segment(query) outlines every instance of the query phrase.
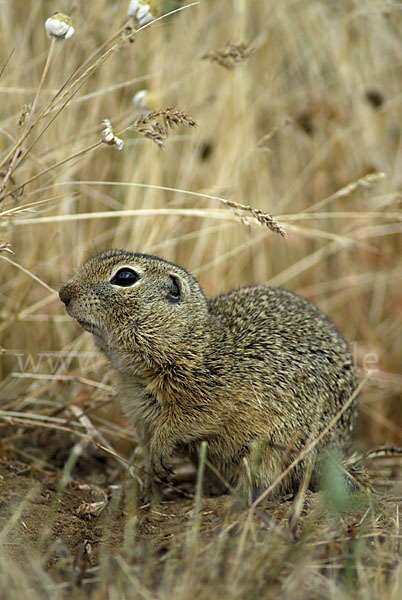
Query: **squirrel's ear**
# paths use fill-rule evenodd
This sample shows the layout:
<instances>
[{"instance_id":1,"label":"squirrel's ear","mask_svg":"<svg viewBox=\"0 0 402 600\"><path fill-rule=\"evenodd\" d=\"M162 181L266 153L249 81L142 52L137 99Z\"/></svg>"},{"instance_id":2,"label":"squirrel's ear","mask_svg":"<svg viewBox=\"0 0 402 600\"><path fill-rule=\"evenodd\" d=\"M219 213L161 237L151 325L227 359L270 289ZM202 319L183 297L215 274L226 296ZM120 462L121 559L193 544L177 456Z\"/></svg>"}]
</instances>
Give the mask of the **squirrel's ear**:
<instances>
[{"instance_id":1,"label":"squirrel's ear","mask_svg":"<svg viewBox=\"0 0 402 600\"><path fill-rule=\"evenodd\" d=\"M182 289L182 283L179 277L170 273L168 280L168 301L173 304L179 304L182 299L183 290Z\"/></svg>"}]
</instances>

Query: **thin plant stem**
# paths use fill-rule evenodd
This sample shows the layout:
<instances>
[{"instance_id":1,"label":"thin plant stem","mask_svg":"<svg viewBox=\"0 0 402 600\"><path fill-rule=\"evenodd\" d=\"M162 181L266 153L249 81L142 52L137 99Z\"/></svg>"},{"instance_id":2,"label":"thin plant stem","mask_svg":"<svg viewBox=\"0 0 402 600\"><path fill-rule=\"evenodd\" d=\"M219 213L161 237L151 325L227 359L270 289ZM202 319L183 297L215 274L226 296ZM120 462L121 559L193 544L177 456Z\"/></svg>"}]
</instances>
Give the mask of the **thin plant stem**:
<instances>
[{"instance_id":1,"label":"thin plant stem","mask_svg":"<svg viewBox=\"0 0 402 600\"><path fill-rule=\"evenodd\" d=\"M0 164L0 168L5 165L17 149L18 149L32 129L44 114L49 110L52 105L59 97L63 91L73 78L82 72L98 54L102 52L104 48L115 40L126 29L129 24L127 21L123 26L90 55L81 65L79 65L67 79L58 91L49 101L46 105L39 113L35 119L24 132L20 139L19 139ZM51 48L54 46L55 38L52 38ZM49 49L47 64L48 68L50 49ZM31 115L33 115L33 110L31 110ZM136 32L132 32L131 36ZM42 78L44 82L43 75ZM65 105L64 103L62 109Z\"/></svg>"},{"instance_id":2,"label":"thin plant stem","mask_svg":"<svg viewBox=\"0 0 402 600\"><path fill-rule=\"evenodd\" d=\"M32 129L44 114L49 110L52 105L60 96L67 86L73 79L75 77L79 76L91 63L108 45L112 43L129 27L131 27L129 20L124 25L101 45L92 52L85 61L74 70L55 95L51 98L47 104L40 112L36 118L32 123L29 130L25 132L9 152L0 164L0 168L5 165L17 149L22 143ZM165 18L175 13L198 4L200 0L198 0L187 5L178 8L163 15L154 21L155 22ZM151 22L137 30L132 30L127 37L131 39L140 31L150 26ZM71 98L70 97L62 107L63 109L65 106Z\"/></svg>"},{"instance_id":3,"label":"thin plant stem","mask_svg":"<svg viewBox=\"0 0 402 600\"><path fill-rule=\"evenodd\" d=\"M42 74L32 105L27 124L21 137L15 146L14 155L2 183L0 190L0 195L3 193L7 186L10 178L17 167L17 160L19 156L22 142L26 139L34 125L34 115L38 102L41 91L48 73L51 60L53 55L56 38L52 37L46 61ZM6 158L2 165L8 159Z\"/></svg>"},{"instance_id":4,"label":"thin plant stem","mask_svg":"<svg viewBox=\"0 0 402 600\"><path fill-rule=\"evenodd\" d=\"M103 144L102 140L90 145L68 157L50 166L28 179L18 186L6 194L6 196L11 195L23 188L28 184L49 172L58 167L90 151Z\"/></svg>"},{"instance_id":5,"label":"thin plant stem","mask_svg":"<svg viewBox=\"0 0 402 600\"><path fill-rule=\"evenodd\" d=\"M199 452L199 464L197 474L196 487L193 512L193 520L188 531L187 540L188 547L194 550L195 548L194 544L197 538L198 532L200 527L202 499L202 486L206 464L207 448L207 441L202 441Z\"/></svg>"},{"instance_id":6,"label":"thin plant stem","mask_svg":"<svg viewBox=\"0 0 402 600\"><path fill-rule=\"evenodd\" d=\"M56 41L56 37L53 36L51 41L47 58L45 65L40 82L35 95L27 125L25 129L24 134L26 133L28 129L31 130L31 125L37 105L41 91L48 73L50 64L54 51Z\"/></svg>"}]
</instances>

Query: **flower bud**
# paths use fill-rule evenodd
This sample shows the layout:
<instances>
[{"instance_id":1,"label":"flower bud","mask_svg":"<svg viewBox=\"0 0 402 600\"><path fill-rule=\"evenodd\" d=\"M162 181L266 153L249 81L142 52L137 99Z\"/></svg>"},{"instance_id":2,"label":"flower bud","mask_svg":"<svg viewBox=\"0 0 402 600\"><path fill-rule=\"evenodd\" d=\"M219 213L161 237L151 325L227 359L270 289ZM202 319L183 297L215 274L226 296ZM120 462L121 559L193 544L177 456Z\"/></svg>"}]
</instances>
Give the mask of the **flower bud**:
<instances>
[{"instance_id":1,"label":"flower bud","mask_svg":"<svg viewBox=\"0 0 402 600\"><path fill-rule=\"evenodd\" d=\"M116 146L117 149L120 150L123 148L124 144L123 140L116 136L112 128L111 123L109 119L103 119L103 123L105 127L102 133L102 141L108 145Z\"/></svg>"},{"instance_id":2,"label":"flower bud","mask_svg":"<svg viewBox=\"0 0 402 600\"><path fill-rule=\"evenodd\" d=\"M139 109L141 113L145 115L155 110L156 106L156 100L154 95L146 89L142 89L137 92L136 93L133 98L133 102L135 106Z\"/></svg>"},{"instance_id":3,"label":"flower bud","mask_svg":"<svg viewBox=\"0 0 402 600\"><path fill-rule=\"evenodd\" d=\"M62 13L56 13L47 19L45 23L45 27L47 35L50 39L54 38L60 41L66 40L72 36L75 30L72 24L71 18L67 15Z\"/></svg>"},{"instance_id":4,"label":"flower bud","mask_svg":"<svg viewBox=\"0 0 402 600\"><path fill-rule=\"evenodd\" d=\"M151 22L155 19L157 14L158 4L155 0L148 0L148 2L145 0L131 0L129 5L128 12L128 16L134 19L137 23L138 27L142 27Z\"/></svg>"}]
</instances>

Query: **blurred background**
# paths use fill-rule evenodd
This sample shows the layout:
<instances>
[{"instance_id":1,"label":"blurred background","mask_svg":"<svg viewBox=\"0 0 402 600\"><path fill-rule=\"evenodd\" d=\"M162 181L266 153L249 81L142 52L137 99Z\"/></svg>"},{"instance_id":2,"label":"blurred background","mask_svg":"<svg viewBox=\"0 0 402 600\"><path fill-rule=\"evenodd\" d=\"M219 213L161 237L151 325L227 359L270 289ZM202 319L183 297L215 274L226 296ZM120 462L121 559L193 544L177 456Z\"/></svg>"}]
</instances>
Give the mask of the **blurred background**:
<instances>
[{"instance_id":1,"label":"blurred background","mask_svg":"<svg viewBox=\"0 0 402 600\"><path fill-rule=\"evenodd\" d=\"M384 443L401 445L402 417L401 181L402 177L401 115L402 47L400 5L396 2L285 0L203 0L185 9L183 1L159 3L160 14L184 8L129 36L126 0L58 1L6 0L1 3L0 77L0 138L1 176L9 179L0 196L0 379L1 409L55 415L72 401L97 411L109 423L123 423L113 396L113 384L102 358L94 353L90 336L67 316L55 292L88 257L113 246L154 254L182 265L196 276L209 296L243 285L266 282L296 291L325 311L347 338L362 376L370 369L374 371L362 394L355 447L365 449ZM199 127L175 126L161 148L132 125L148 110L163 110L173 106L196 121ZM44 22L56 9L70 15L76 33L69 39L52 45L45 32ZM288 233L287 239L256 222L251 213L226 206L224 198L272 214ZM48 59L48 69L32 117L42 114L20 147L16 143L29 122L29 113ZM101 143L105 117L125 144L121 150ZM132 101L139 90L147 90L145 108ZM10 175L10 165L18 150L17 166Z\"/></svg>"}]
</instances>

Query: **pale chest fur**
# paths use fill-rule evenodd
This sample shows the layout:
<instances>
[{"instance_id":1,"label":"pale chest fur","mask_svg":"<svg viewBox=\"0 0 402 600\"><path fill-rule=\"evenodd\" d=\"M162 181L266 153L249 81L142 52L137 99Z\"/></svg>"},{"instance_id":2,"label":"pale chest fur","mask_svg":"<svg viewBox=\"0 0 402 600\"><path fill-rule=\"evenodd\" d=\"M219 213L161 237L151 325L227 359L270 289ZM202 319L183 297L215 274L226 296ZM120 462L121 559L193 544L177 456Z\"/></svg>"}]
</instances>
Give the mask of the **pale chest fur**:
<instances>
[{"instance_id":1,"label":"pale chest fur","mask_svg":"<svg viewBox=\"0 0 402 600\"><path fill-rule=\"evenodd\" d=\"M134 377L119 374L119 396L125 413L130 419L139 434L149 438L159 422L162 410L161 405L156 397L143 382Z\"/></svg>"}]
</instances>

